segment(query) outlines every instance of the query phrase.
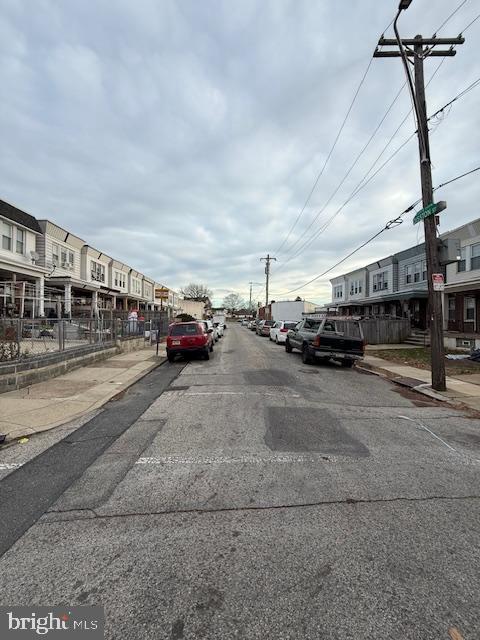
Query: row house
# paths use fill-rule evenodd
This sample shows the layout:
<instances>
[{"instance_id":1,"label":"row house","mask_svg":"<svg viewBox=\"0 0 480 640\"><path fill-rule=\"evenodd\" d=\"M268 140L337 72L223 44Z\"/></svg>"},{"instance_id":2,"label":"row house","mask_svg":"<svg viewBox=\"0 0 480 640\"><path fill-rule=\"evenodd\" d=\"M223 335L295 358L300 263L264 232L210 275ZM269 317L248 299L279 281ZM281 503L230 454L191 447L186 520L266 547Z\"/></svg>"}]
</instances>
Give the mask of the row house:
<instances>
[{"instance_id":1,"label":"row house","mask_svg":"<svg viewBox=\"0 0 480 640\"><path fill-rule=\"evenodd\" d=\"M458 261L447 265L443 307L444 317L444 326L446 330L446 347L471 347L480 348L480 219L477 219L451 232L460 240L460 253Z\"/></svg>"},{"instance_id":2,"label":"row house","mask_svg":"<svg viewBox=\"0 0 480 640\"><path fill-rule=\"evenodd\" d=\"M409 318L414 327L425 329L427 325L427 301L428 295L425 247L423 243L331 280L332 290L332 305L335 305L339 312L348 315L384 315Z\"/></svg>"},{"instance_id":3,"label":"row house","mask_svg":"<svg viewBox=\"0 0 480 640\"><path fill-rule=\"evenodd\" d=\"M428 326L428 289L425 247L422 243L359 269L332 279L332 305L341 313L353 315L389 315L409 318L413 327L425 330ZM443 304L445 343L447 347L480 347L480 218L441 235L439 239L440 262L445 281Z\"/></svg>"},{"instance_id":4,"label":"row house","mask_svg":"<svg viewBox=\"0 0 480 640\"><path fill-rule=\"evenodd\" d=\"M24 314L27 310L44 315L44 296L45 278L49 271L40 261L36 250L37 240L43 234L38 222L34 217L0 200L0 218L1 234L0 257L0 311L2 315Z\"/></svg>"},{"instance_id":5,"label":"row house","mask_svg":"<svg viewBox=\"0 0 480 640\"><path fill-rule=\"evenodd\" d=\"M39 220L0 199L0 222L2 239L0 249L0 312L2 316L36 317L45 315L52 317L95 316L114 310L157 310L163 307L170 309L172 317L178 307L178 294L167 288L166 301L157 299L156 294L160 287L153 279L93 247L82 239L49 220Z\"/></svg>"}]
</instances>

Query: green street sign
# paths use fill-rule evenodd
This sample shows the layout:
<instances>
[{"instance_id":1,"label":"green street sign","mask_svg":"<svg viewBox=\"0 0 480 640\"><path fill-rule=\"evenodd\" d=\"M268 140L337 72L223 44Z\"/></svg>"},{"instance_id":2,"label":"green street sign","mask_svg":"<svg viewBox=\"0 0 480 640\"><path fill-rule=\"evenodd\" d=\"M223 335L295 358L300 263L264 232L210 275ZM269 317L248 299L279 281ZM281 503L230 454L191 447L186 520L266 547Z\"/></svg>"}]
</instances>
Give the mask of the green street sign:
<instances>
[{"instance_id":1,"label":"green street sign","mask_svg":"<svg viewBox=\"0 0 480 640\"><path fill-rule=\"evenodd\" d=\"M424 207L424 208L417 212L413 219L413 224L416 224L422 220L443 210L446 208L446 201L441 201L437 203L431 203Z\"/></svg>"}]
</instances>

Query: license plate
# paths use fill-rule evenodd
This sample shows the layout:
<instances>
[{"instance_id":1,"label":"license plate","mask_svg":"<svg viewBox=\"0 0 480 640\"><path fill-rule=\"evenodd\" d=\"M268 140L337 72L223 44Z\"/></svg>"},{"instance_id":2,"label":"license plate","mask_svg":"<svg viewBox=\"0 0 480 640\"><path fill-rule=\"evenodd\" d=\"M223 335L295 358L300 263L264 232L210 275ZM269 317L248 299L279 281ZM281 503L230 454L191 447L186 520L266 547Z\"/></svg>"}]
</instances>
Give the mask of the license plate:
<instances>
[{"instance_id":1,"label":"license plate","mask_svg":"<svg viewBox=\"0 0 480 640\"><path fill-rule=\"evenodd\" d=\"M181 343L181 341L179 340L173 340L172 343L172 345L180 345Z\"/></svg>"}]
</instances>

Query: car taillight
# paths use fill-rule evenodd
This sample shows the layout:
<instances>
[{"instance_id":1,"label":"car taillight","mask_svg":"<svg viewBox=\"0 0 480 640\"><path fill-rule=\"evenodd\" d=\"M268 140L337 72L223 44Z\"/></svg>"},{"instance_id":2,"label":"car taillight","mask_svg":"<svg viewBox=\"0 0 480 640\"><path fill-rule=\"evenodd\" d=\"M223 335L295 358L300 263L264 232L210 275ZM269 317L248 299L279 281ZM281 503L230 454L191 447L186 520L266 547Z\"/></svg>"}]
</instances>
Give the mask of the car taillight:
<instances>
[{"instance_id":1,"label":"car taillight","mask_svg":"<svg viewBox=\"0 0 480 640\"><path fill-rule=\"evenodd\" d=\"M280 331L281 332L283 333L288 332L288 329L286 328L281 328Z\"/></svg>"},{"instance_id":2,"label":"car taillight","mask_svg":"<svg viewBox=\"0 0 480 640\"><path fill-rule=\"evenodd\" d=\"M313 346L318 347L320 346L320 336L318 335L314 338L313 342Z\"/></svg>"}]
</instances>

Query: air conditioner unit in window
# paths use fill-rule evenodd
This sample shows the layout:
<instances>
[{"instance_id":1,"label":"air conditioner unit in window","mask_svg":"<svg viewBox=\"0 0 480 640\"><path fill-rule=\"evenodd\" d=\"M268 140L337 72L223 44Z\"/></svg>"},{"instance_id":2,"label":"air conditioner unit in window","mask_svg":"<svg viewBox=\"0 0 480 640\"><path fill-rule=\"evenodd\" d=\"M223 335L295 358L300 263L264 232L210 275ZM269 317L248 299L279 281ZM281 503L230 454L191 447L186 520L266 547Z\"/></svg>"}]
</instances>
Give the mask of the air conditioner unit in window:
<instances>
[{"instance_id":1,"label":"air conditioner unit in window","mask_svg":"<svg viewBox=\"0 0 480 640\"><path fill-rule=\"evenodd\" d=\"M39 259L40 258L39 253L38 253L35 251L31 251L30 254L32 262L33 263L35 264Z\"/></svg>"}]
</instances>

